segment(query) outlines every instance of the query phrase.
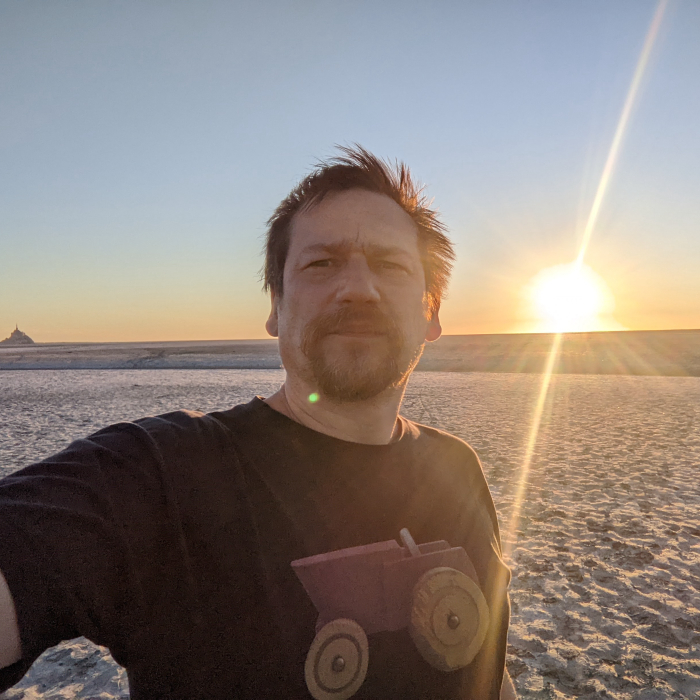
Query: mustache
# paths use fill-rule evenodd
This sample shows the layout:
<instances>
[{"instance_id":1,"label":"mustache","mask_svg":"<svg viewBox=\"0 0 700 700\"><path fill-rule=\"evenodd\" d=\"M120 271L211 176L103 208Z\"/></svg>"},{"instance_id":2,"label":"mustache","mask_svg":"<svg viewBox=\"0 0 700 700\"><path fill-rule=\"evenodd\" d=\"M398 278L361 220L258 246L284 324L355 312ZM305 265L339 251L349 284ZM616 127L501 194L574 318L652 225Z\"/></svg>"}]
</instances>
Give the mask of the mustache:
<instances>
[{"instance_id":1,"label":"mustache","mask_svg":"<svg viewBox=\"0 0 700 700\"><path fill-rule=\"evenodd\" d=\"M360 327L362 332L373 333L385 335L395 343L401 339L401 332L393 318L374 306L363 307L349 306L322 315L312 321L305 329L302 350L306 354L328 335L354 329Z\"/></svg>"}]
</instances>

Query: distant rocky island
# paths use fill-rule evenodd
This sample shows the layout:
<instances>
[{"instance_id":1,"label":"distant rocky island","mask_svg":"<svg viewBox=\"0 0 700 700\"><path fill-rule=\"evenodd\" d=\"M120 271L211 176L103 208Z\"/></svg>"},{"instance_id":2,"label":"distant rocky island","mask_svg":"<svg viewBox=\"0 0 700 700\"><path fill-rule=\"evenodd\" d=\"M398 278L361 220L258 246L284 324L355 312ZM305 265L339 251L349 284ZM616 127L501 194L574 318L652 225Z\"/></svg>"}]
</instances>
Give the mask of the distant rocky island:
<instances>
[{"instance_id":1,"label":"distant rocky island","mask_svg":"<svg viewBox=\"0 0 700 700\"><path fill-rule=\"evenodd\" d=\"M34 341L26 334L18 329L17 325L15 329L10 335L10 336L1 341L0 340L0 344L13 345L35 345Z\"/></svg>"}]
</instances>

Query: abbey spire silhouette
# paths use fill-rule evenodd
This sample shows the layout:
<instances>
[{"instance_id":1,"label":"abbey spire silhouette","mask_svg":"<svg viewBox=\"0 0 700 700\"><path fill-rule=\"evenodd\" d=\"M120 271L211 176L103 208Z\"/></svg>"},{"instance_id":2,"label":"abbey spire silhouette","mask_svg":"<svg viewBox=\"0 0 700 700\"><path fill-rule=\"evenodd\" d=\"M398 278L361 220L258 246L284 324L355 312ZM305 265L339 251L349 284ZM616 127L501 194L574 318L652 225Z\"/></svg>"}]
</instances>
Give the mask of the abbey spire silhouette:
<instances>
[{"instance_id":1,"label":"abbey spire silhouette","mask_svg":"<svg viewBox=\"0 0 700 700\"><path fill-rule=\"evenodd\" d=\"M28 335L23 332L19 330L17 323L16 328L10 335L10 336L1 341L0 340L0 344L13 345L31 345L35 343Z\"/></svg>"}]
</instances>

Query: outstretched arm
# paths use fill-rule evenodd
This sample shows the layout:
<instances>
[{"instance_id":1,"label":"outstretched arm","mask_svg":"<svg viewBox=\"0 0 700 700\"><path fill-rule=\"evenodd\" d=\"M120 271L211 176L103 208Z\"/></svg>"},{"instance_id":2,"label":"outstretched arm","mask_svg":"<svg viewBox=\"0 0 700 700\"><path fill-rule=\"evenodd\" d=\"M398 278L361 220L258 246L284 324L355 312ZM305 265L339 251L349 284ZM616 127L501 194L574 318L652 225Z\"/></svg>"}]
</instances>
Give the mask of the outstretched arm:
<instances>
[{"instance_id":1,"label":"outstretched arm","mask_svg":"<svg viewBox=\"0 0 700 700\"><path fill-rule=\"evenodd\" d=\"M14 603L7 583L1 571L0 572L0 669L17 662L21 657L21 649L19 633Z\"/></svg>"}]
</instances>

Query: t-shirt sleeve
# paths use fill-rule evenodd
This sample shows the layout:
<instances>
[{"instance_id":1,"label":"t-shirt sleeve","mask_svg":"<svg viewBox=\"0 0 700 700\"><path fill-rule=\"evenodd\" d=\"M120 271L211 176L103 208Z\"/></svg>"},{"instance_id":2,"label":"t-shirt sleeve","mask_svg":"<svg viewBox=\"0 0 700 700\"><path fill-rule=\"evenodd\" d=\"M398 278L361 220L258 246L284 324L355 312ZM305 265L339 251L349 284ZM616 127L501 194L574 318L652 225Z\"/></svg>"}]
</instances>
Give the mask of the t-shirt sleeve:
<instances>
[{"instance_id":1,"label":"t-shirt sleeve","mask_svg":"<svg viewBox=\"0 0 700 700\"><path fill-rule=\"evenodd\" d=\"M466 696L482 699L499 697L502 678L504 672L510 609L508 590L511 574L503 559L497 514L478 455L465 443L450 436L444 448L444 470L441 475L440 482L445 490L441 503L450 503L447 494L455 494L454 502L456 511L444 506L438 518L445 520L445 531L451 530L456 534L450 544L461 544L469 555L475 567L479 580L479 584L488 604L490 616L486 638L481 648L467 670L469 692Z\"/></svg>"},{"instance_id":2,"label":"t-shirt sleeve","mask_svg":"<svg viewBox=\"0 0 700 700\"><path fill-rule=\"evenodd\" d=\"M473 507L477 517L472 520L469 538L472 542L473 551L478 553L475 563L480 579L480 584L488 605L490 614L489 626L484 644L474 660L471 671L473 688L479 698L498 698L505 666L507 636L510 618L510 605L508 589L512 574L503 559L497 515L486 481L483 475L480 485L478 479L473 492L479 496ZM475 472L483 474L480 462L474 453Z\"/></svg>"},{"instance_id":3,"label":"t-shirt sleeve","mask_svg":"<svg viewBox=\"0 0 700 700\"><path fill-rule=\"evenodd\" d=\"M486 574L482 574L481 587L489 607L490 617L489 626L484 644L474 660L471 672L473 685L480 693L475 697L484 698L499 698L500 688L505 667L507 636L510 618L510 606L508 587L511 576L510 571L503 561L501 551L497 541L497 537L493 537L485 548L491 551L487 561Z\"/></svg>"},{"instance_id":4,"label":"t-shirt sleeve","mask_svg":"<svg viewBox=\"0 0 700 700\"><path fill-rule=\"evenodd\" d=\"M168 556L176 560L180 546L176 506L160 446L149 427L164 432L157 419L148 419L152 424L120 423L69 445L65 450L0 481L0 567L11 591L17 614L22 650L22 660L0 671L0 692L16 683L43 651L61 641L82 635L109 648L117 661L125 666L144 617L144 588L169 566Z\"/></svg>"}]
</instances>

